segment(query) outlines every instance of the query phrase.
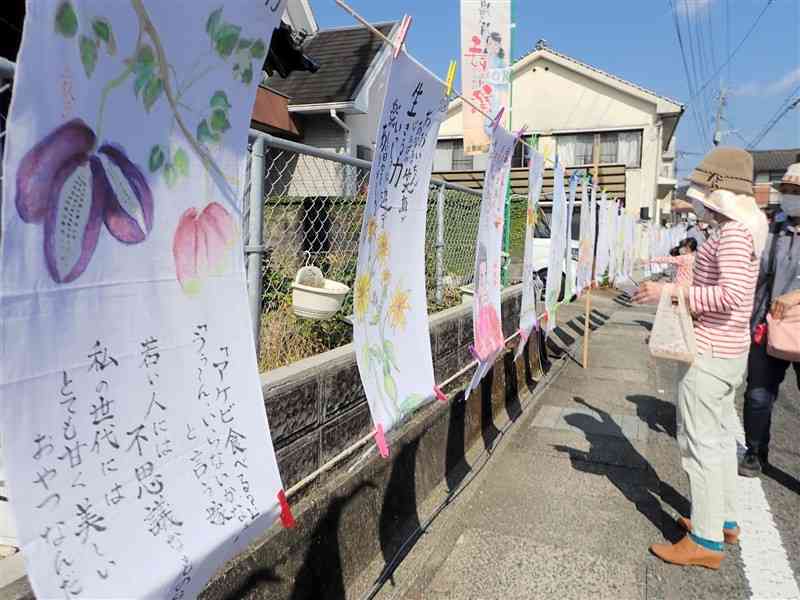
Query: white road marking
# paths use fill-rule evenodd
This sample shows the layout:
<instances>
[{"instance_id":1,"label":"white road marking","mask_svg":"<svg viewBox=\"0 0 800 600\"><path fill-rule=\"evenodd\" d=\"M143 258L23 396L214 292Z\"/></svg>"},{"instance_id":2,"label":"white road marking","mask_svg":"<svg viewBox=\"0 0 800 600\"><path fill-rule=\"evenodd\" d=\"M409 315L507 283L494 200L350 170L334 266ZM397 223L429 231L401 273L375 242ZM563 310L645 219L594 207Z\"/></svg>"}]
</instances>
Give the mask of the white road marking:
<instances>
[{"instance_id":1,"label":"white road marking","mask_svg":"<svg viewBox=\"0 0 800 600\"><path fill-rule=\"evenodd\" d=\"M746 577L754 600L800 600L800 590L790 565L763 488L760 478L739 477L739 522L742 532L739 544ZM736 435L741 456L744 448L744 431L740 428Z\"/></svg>"}]
</instances>

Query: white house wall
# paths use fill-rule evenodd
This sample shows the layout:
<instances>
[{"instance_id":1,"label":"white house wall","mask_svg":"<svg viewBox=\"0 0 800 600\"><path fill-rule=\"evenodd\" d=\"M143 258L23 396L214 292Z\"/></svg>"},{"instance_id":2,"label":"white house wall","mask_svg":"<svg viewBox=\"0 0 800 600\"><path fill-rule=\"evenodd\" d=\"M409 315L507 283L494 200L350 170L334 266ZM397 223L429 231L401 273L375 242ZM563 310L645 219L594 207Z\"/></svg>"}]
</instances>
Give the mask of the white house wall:
<instances>
[{"instance_id":1,"label":"white house wall","mask_svg":"<svg viewBox=\"0 0 800 600\"><path fill-rule=\"evenodd\" d=\"M286 194L292 196L340 196L343 192L343 173L344 165L327 160L305 155L301 155L295 159ZM342 154L346 153L346 137L343 129L332 120L329 114L303 115L302 126L304 134L303 143L308 145Z\"/></svg>"},{"instance_id":2,"label":"white house wall","mask_svg":"<svg viewBox=\"0 0 800 600\"><path fill-rule=\"evenodd\" d=\"M656 207L657 172L661 161L657 126L658 119L656 101L649 102L567 68L544 57L541 57L514 74L512 93L512 129L526 124L528 131L540 134L623 129L642 129L642 151L641 168L626 169L626 204L628 212L638 215L641 206L649 207L653 216ZM461 103L452 107L440 131L440 137L462 137Z\"/></svg>"}]
</instances>

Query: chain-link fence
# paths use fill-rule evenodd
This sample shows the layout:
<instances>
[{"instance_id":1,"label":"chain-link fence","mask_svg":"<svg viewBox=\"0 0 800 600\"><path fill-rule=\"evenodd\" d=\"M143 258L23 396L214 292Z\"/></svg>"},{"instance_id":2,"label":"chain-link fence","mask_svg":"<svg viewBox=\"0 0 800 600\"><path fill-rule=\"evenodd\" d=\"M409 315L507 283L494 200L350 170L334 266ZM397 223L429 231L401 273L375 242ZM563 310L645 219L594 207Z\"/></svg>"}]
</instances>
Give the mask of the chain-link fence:
<instances>
[{"instance_id":1,"label":"chain-link fence","mask_svg":"<svg viewBox=\"0 0 800 600\"><path fill-rule=\"evenodd\" d=\"M301 266L312 265L320 268L326 278L340 282L352 288L355 278L361 221L366 200L370 162L346 158L335 153L263 135L265 142L262 262L262 308L260 338L260 367L269 370L350 342L352 329L347 317L352 310L352 295L348 295L338 317L327 321L304 320L295 316L292 309L292 282ZM470 189L434 180L429 189L426 238L426 274L429 310L435 312L460 302L459 287L471 282L480 206L480 194Z\"/></svg>"}]
</instances>

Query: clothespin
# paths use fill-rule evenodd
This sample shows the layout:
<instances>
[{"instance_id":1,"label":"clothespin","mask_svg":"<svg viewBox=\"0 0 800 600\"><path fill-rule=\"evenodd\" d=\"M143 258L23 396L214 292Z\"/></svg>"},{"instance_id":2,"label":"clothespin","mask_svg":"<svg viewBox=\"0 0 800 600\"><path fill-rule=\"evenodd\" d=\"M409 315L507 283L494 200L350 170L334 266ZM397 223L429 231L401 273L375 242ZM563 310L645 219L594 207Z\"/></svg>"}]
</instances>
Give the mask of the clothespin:
<instances>
[{"instance_id":1,"label":"clothespin","mask_svg":"<svg viewBox=\"0 0 800 600\"><path fill-rule=\"evenodd\" d=\"M449 97L452 93L454 81L457 69L457 65L456 61L451 61L449 67L447 75L446 84L446 96Z\"/></svg>"},{"instance_id":2,"label":"clothespin","mask_svg":"<svg viewBox=\"0 0 800 600\"><path fill-rule=\"evenodd\" d=\"M296 524L295 520L292 514L291 509L286 496L285 492L282 488L278 493L277 496L280 508L280 517L283 527L289 529L294 528Z\"/></svg>"},{"instance_id":3,"label":"clothespin","mask_svg":"<svg viewBox=\"0 0 800 600\"><path fill-rule=\"evenodd\" d=\"M527 125L523 125L516 133L515 136L518 141L524 134L527 129Z\"/></svg>"},{"instance_id":4,"label":"clothespin","mask_svg":"<svg viewBox=\"0 0 800 600\"><path fill-rule=\"evenodd\" d=\"M505 107L501 107L494 119L493 118L492 125L492 130L494 131L498 126L502 118L505 111Z\"/></svg>"},{"instance_id":5,"label":"clothespin","mask_svg":"<svg viewBox=\"0 0 800 600\"><path fill-rule=\"evenodd\" d=\"M398 30L393 57L397 58L401 50L411 24L412 18L408 15L404 15Z\"/></svg>"},{"instance_id":6,"label":"clothespin","mask_svg":"<svg viewBox=\"0 0 800 600\"><path fill-rule=\"evenodd\" d=\"M437 400L443 403L447 403L448 399L440 387L435 385L433 389Z\"/></svg>"},{"instance_id":7,"label":"clothespin","mask_svg":"<svg viewBox=\"0 0 800 600\"><path fill-rule=\"evenodd\" d=\"M382 458L388 458L389 454L389 450L387 442L385 436L384 430L382 425L378 424L375 429L373 434L380 454Z\"/></svg>"}]
</instances>

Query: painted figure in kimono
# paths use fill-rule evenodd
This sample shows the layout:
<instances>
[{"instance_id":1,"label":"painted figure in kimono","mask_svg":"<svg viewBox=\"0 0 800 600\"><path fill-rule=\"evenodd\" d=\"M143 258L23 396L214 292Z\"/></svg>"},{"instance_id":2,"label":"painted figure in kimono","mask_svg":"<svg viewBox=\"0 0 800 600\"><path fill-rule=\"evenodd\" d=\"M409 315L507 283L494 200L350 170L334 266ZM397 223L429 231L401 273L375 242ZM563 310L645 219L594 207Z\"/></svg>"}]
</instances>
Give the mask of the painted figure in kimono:
<instances>
[{"instance_id":1,"label":"painted figure in kimono","mask_svg":"<svg viewBox=\"0 0 800 600\"><path fill-rule=\"evenodd\" d=\"M492 87L492 92L490 98L490 107L489 114L496 116L503 104L503 99L507 98L509 89L508 76L508 61L503 47L502 37L500 33L496 32L492 32L487 36L486 43L486 52L488 56L488 67L489 81ZM491 137L491 131L492 125L490 121L487 121L485 128L486 133Z\"/></svg>"},{"instance_id":2,"label":"painted figure in kimono","mask_svg":"<svg viewBox=\"0 0 800 600\"><path fill-rule=\"evenodd\" d=\"M484 362L495 352L504 346L504 340L500 320L496 308L492 303L489 297L489 268L486 249L483 244L479 244L478 265L475 284L475 300L478 304L478 320L475 332L474 349L479 359Z\"/></svg>"}]
</instances>

